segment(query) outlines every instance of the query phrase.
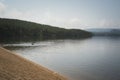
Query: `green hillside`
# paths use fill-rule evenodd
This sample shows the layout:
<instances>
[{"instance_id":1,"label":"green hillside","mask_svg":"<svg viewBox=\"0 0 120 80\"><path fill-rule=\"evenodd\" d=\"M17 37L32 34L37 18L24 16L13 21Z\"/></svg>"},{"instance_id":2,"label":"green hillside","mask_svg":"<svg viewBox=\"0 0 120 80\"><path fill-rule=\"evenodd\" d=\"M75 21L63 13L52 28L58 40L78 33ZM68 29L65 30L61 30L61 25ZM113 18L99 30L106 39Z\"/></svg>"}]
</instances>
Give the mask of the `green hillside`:
<instances>
[{"instance_id":1,"label":"green hillside","mask_svg":"<svg viewBox=\"0 0 120 80\"><path fill-rule=\"evenodd\" d=\"M89 32L77 29L67 29L55 27L48 25L40 24L31 22L25 21L14 19L8 19L0 18L0 42L4 42L17 41L15 42L20 41L34 41L39 40L54 39L75 39L86 38L91 36L93 35Z\"/></svg>"}]
</instances>

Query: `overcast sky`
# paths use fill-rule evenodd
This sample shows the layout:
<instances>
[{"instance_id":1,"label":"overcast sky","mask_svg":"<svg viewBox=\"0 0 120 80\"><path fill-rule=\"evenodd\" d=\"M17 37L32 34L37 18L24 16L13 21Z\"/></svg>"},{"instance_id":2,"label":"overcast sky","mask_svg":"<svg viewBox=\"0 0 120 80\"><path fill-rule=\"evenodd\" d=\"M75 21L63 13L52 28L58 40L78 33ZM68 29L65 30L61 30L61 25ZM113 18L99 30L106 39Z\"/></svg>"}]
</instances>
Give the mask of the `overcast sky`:
<instances>
[{"instance_id":1,"label":"overcast sky","mask_svg":"<svg viewBox=\"0 0 120 80\"><path fill-rule=\"evenodd\" d=\"M38 23L47 24L60 27L69 28L77 28L81 29L88 28L120 28L120 0L0 0L0 17L5 18L12 18L19 19L36 22Z\"/></svg>"}]
</instances>

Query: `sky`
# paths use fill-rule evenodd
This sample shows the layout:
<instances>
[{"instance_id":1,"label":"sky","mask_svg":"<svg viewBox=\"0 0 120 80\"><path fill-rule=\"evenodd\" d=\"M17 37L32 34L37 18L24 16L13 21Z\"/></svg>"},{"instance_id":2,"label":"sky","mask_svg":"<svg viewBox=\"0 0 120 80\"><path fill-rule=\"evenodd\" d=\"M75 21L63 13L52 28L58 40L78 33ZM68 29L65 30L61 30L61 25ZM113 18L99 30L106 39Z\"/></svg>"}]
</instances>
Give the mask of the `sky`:
<instances>
[{"instance_id":1,"label":"sky","mask_svg":"<svg viewBox=\"0 0 120 80\"><path fill-rule=\"evenodd\" d=\"M59 27L68 28L86 29L91 28L120 28L120 0L0 0L0 17L3 18L10 18L24 20L45 24Z\"/></svg>"}]
</instances>

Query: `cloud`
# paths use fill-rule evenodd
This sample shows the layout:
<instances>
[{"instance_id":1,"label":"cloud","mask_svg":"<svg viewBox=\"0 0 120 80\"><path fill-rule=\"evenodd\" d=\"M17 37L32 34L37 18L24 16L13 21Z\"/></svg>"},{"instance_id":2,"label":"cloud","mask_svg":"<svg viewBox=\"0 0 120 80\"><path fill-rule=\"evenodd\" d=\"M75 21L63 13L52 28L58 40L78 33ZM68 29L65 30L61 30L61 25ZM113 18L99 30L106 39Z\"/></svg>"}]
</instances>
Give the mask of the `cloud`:
<instances>
[{"instance_id":1,"label":"cloud","mask_svg":"<svg viewBox=\"0 0 120 80\"><path fill-rule=\"evenodd\" d=\"M0 3L0 14L2 14L6 9L6 5L1 2Z\"/></svg>"},{"instance_id":2,"label":"cloud","mask_svg":"<svg viewBox=\"0 0 120 80\"><path fill-rule=\"evenodd\" d=\"M94 20L88 21L90 20L85 18L84 20L84 17L80 17L79 15L79 17L74 15L75 16L66 17L65 15L59 14L56 13L48 9L46 11L44 10L45 11L33 10L29 10L23 11L19 10L16 8L12 9L14 8L9 8L9 6L5 4L2 3L4 2L0 2L0 17L7 18L11 18L24 20L31 21L39 23L51 25L60 27L69 28L80 28L78 29L97 27L101 28L104 27L120 27L120 21L116 20L117 21L110 19L102 19L100 20L96 19L98 20Z\"/></svg>"},{"instance_id":3,"label":"cloud","mask_svg":"<svg viewBox=\"0 0 120 80\"><path fill-rule=\"evenodd\" d=\"M104 19L99 22L99 26L104 27L120 27L120 21L111 19Z\"/></svg>"},{"instance_id":4,"label":"cloud","mask_svg":"<svg viewBox=\"0 0 120 80\"><path fill-rule=\"evenodd\" d=\"M23 19L28 19L26 18L30 19L28 18L29 14L30 13L20 11L16 9L13 9L9 11L6 11L4 15L2 16L10 18Z\"/></svg>"},{"instance_id":5,"label":"cloud","mask_svg":"<svg viewBox=\"0 0 120 80\"><path fill-rule=\"evenodd\" d=\"M8 18L19 19L24 20L31 21L39 23L51 25L61 27L70 28L74 27L78 27L78 24L80 27L80 21L79 19L74 17L75 18L67 18L60 15L54 13L47 9L47 10L43 12L31 10L27 11L21 11L15 8L14 9L12 8L9 9L9 5L7 8L5 4L1 3L0 4L0 17L4 18Z\"/></svg>"},{"instance_id":6,"label":"cloud","mask_svg":"<svg viewBox=\"0 0 120 80\"><path fill-rule=\"evenodd\" d=\"M50 12L52 11L47 11L43 13L43 16L41 22L47 24L49 24L55 26L67 28L74 28L72 27L76 28L80 28L84 26L81 24L81 20L79 18L73 17L69 17L69 18L62 16L64 15L60 15Z\"/></svg>"},{"instance_id":7,"label":"cloud","mask_svg":"<svg viewBox=\"0 0 120 80\"><path fill-rule=\"evenodd\" d=\"M4 18L10 18L14 19L27 20L28 21L39 22L39 19L37 18L40 18L37 12L31 11L21 11L17 9L7 9L3 12L5 13L0 15L0 16Z\"/></svg>"}]
</instances>

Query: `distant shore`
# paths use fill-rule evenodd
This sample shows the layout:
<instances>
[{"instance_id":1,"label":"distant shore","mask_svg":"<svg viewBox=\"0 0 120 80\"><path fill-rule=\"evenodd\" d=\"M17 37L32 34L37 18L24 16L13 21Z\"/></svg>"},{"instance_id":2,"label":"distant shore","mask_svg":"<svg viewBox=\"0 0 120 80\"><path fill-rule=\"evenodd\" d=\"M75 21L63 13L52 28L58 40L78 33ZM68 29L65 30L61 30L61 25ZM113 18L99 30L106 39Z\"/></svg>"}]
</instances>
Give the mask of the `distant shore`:
<instances>
[{"instance_id":1,"label":"distant shore","mask_svg":"<svg viewBox=\"0 0 120 80\"><path fill-rule=\"evenodd\" d=\"M26 59L12 52L1 47L0 48L0 80L67 80L66 78L58 74L57 73L50 70L41 66Z\"/></svg>"}]
</instances>

